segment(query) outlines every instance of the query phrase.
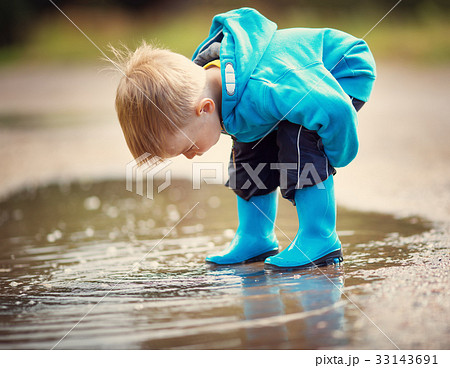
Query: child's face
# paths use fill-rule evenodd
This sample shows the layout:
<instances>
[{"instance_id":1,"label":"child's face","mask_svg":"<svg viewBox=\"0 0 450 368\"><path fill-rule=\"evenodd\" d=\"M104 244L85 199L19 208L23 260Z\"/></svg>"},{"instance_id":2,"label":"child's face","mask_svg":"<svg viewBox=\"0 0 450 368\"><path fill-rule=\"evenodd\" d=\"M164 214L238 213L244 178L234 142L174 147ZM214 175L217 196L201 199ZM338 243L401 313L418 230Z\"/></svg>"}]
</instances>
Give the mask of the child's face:
<instances>
[{"instance_id":1,"label":"child's face","mask_svg":"<svg viewBox=\"0 0 450 368\"><path fill-rule=\"evenodd\" d=\"M208 114L195 115L189 124L173 135L166 144L166 150L168 157L165 158L175 157L182 154L189 159L200 156L207 151L218 142L221 132L220 120L218 114L214 113L206 113Z\"/></svg>"}]
</instances>

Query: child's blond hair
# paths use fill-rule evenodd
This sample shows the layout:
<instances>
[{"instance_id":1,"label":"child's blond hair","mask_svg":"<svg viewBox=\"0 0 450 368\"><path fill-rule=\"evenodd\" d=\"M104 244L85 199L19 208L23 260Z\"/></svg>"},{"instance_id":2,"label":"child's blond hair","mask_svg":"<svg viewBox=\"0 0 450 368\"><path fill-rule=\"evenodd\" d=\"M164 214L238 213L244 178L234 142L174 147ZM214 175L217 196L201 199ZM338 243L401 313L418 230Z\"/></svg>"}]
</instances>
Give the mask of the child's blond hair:
<instances>
[{"instance_id":1,"label":"child's blond hair","mask_svg":"<svg viewBox=\"0 0 450 368\"><path fill-rule=\"evenodd\" d=\"M133 52L126 48L119 50L112 48L117 60L117 65L123 73L116 92L115 106L122 129L128 146L135 160L145 153L151 154L144 161L159 162L166 154L165 147L167 139L188 123L195 110L195 105L199 100L205 87L206 79L203 73L199 73L196 65L185 57L166 49L158 48L144 42Z\"/></svg>"}]
</instances>

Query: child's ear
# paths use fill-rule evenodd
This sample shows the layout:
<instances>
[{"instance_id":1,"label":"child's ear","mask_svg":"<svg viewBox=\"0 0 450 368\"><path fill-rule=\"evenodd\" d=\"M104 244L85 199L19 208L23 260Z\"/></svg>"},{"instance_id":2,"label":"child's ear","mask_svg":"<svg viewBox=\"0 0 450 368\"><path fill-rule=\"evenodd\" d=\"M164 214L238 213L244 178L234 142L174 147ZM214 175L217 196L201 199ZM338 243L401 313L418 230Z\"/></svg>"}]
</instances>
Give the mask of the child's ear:
<instances>
[{"instance_id":1,"label":"child's ear","mask_svg":"<svg viewBox=\"0 0 450 368\"><path fill-rule=\"evenodd\" d=\"M199 117L202 113L210 113L214 112L215 108L215 104L213 100L210 98L203 98L198 104L196 109L196 113Z\"/></svg>"}]
</instances>

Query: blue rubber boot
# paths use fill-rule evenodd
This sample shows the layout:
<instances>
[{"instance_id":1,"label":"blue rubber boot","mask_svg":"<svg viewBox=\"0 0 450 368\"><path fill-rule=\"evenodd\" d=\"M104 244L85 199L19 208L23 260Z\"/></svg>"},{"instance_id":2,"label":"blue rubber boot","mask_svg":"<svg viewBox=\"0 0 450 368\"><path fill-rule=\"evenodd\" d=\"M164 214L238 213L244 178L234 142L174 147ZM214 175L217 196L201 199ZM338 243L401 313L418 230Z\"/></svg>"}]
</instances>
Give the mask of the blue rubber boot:
<instances>
[{"instance_id":1,"label":"blue rubber boot","mask_svg":"<svg viewBox=\"0 0 450 368\"><path fill-rule=\"evenodd\" d=\"M206 261L212 263L223 265L262 261L269 256L274 255L278 253L278 242L274 230L274 224L277 211L278 195L276 190L268 194L259 196L254 196L247 201L237 196L237 202L239 225L235 235L230 244L225 250L217 254L207 256Z\"/></svg>"},{"instance_id":2,"label":"blue rubber boot","mask_svg":"<svg viewBox=\"0 0 450 368\"><path fill-rule=\"evenodd\" d=\"M327 180L314 186L301 189L295 191L295 200L297 212L299 220L299 229L296 236L292 242L287 248L277 255L266 259L265 264L265 269L279 270L298 269L323 266L338 263L343 261L341 248L341 244L336 232L336 207L334 193L334 185L332 174Z\"/></svg>"}]
</instances>

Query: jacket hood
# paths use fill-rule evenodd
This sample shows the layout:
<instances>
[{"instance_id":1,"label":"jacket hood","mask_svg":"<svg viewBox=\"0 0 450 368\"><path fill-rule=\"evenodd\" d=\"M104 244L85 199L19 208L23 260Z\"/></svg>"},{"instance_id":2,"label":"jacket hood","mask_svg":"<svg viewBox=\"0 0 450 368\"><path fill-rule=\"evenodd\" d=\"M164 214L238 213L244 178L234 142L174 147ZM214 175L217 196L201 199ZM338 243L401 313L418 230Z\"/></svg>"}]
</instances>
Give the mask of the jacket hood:
<instances>
[{"instance_id":1,"label":"jacket hood","mask_svg":"<svg viewBox=\"0 0 450 368\"><path fill-rule=\"evenodd\" d=\"M222 117L225 122L231 113L232 114L236 105L240 100L250 77L260 61L270 43L277 28L276 24L266 18L257 11L250 8L242 8L217 15L213 18L210 30L209 35L200 45L195 52L192 59L202 59L200 54L204 54L207 49L218 42L220 42L220 55L222 79Z\"/></svg>"}]
</instances>

